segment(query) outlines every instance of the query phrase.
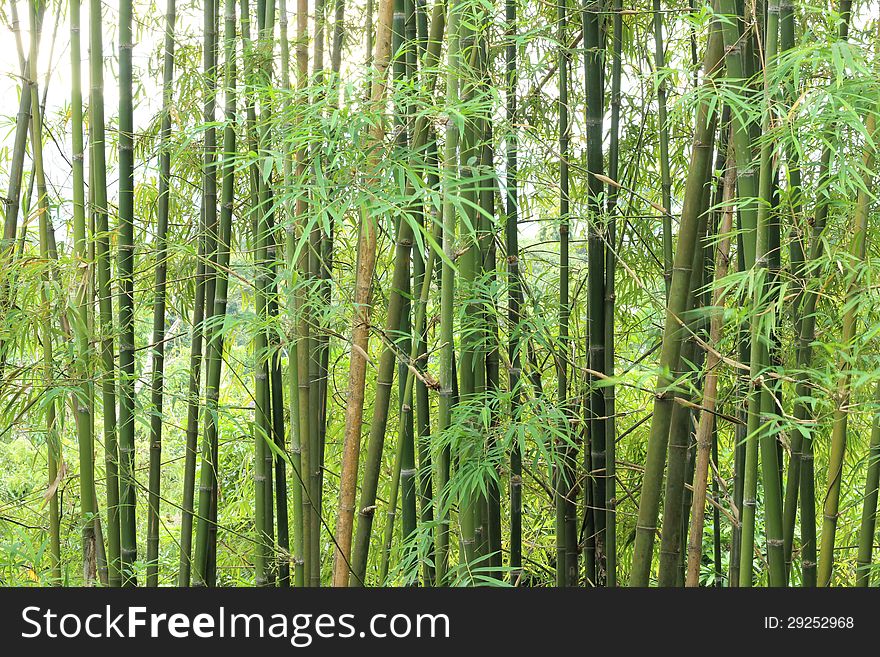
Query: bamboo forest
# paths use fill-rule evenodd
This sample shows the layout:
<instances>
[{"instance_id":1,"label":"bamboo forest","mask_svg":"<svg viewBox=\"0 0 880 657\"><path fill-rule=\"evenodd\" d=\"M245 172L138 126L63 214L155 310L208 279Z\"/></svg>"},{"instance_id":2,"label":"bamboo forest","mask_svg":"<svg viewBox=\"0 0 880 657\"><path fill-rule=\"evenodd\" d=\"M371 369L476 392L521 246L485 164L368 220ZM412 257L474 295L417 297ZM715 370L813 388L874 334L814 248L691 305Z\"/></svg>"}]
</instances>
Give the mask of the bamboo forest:
<instances>
[{"instance_id":1,"label":"bamboo forest","mask_svg":"<svg viewBox=\"0 0 880 657\"><path fill-rule=\"evenodd\" d=\"M5 586L198 587L867 587L880 581L877 516L880 476L880 240L874 235L880 178L880 3L864 0L3 0L0 10L0 206L0 584Z\"/></svg>"}]
</instances>

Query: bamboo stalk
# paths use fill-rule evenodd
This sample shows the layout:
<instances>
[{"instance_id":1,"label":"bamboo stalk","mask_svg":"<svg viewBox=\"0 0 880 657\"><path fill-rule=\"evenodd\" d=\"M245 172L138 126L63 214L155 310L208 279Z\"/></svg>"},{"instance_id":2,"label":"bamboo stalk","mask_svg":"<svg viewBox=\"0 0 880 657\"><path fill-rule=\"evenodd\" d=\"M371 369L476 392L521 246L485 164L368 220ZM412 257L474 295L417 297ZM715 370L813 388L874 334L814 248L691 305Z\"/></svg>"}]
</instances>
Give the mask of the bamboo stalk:
<instances>
[{"instance_id":1,"label":"bamboo stalk","mask_svg":"<svg viewBox=\"0 0 880 657\"><path fill-rule=\"evenodd\" d=\"M388 418L396 352L393 344L385 344L381 353L376 378L376 388L358 513L358 524L351 561L352 572L349 585L362 585L365 581L373 518L374 519L381 464ZM404 293L409 277L409 259L413 243L412 218L401 216L397 232L393 272L386 314L385 334L390 336L399 333L403 309ZM428 53L429 68L433 68L437 63L444 24L442 19L436 20L442 13L437 8L432 25L432 37ZM412 152L419 152L424 148L428 135L428 122L422 117L417 121L413 131ZM395 506L389 505L389 512L393 513ZM443 8L440 3L434 7Z\"/></svg>"},{"instance_id":2,"label":"bamboo stalk","mask_svg":"<svg viewBox=\"0 0 880 657\"><path fill-rule=\"evenodd\" d=\"M605 538L605 556L606 562L605 585L609 587L617 587L616 491L616 444L617 440L614 384L603 387L605 412L607 417L605 428L606 476L604 505L606 529ZM616 220L618 197L618 187L609 184L607 202L607 237L605 265L604 338L606 347L604 369L606 375L613 378L615 370L615 291L617 227ZM620 121L623 35L622 0L614 0L612 7L615 12L613 16L611 110L609 144L609 177L617 182L619 176L619 125Z\"/></svg>"},{"instance_id":3,"label":"bamboo stalk","mask_svg":"<svg viewBox=\"0 0 880 657\"><path fill-rule=\"evenodd\" d=\"M105 456L107 510L108 519L106 532L109 581L111 588L122 584L120 520L120 486L118 470L119 456L117 443L116 392L112 295L109 255L109 239L106 164L105 159L105 138L103 87L102 3L98 0L90 0L90 46L89 50L90 70L89 134L92 205L95 241L95 261L99 307L98 322L100 341L103 432Z\"/></svg>"},{"instance_id":4,"label":"bamboo stalk","mask_svg":"<svg viewBox=\"0 0 880 657\"><path fill-rule=\"evenodd\" d=\"M870 585L872 556L877 514L878 490L880 486L880 419L875 411L873 420L869 448L867 456L867 468L863 507L859 532L856 577L856 586L865 587ZM880 402L880 384L875 388L874 403Z\"/></svg>"},{"instance_id":5,"label":"bamboo stalk","mask_svg":"<svg viewBox=\"0 0 880 657\"><path fill-rule=\"evenodd\" d=\"M506 67L505 88L507 131L505 136L506 148L506 170L505 243L507 259L508 308L509 336L508 344L510 405L512 418L517 418L521 401L520 381L522 370L520 331L522 296L520 278L518 227L519 209L518 186L518 132L516 127L518 78L517 69L517 0L505 0L505 63ZM517 440L510 452L509 498L510 508L509 539L511 582L516 583L522 576L522 456L521 446Z\"/></svg>"},{"instance_id":6,"label":"bamboo stalk","mask_svg":"<svg viewBox=\"0 0 880 657\"><path fill-rule=\"evenodd\" d=\"M791 145L786 150L786 162L787 184L789 190L789 203L793 219L790 234L790 258L792 270L798 285L798 294L794 304L794 325L795 335L799 336L803 327L803 318L800 314L806 296L805 285L806 271L805 236L807 227L802 224L802 200L800 157L797 148ZM790 435L791 452L783 499L783 534L786 569L790 574L796 520L803 439L800 430L793 430ZM795 40L795 26L793 6L789 0L781 0L780 5L780 49L784 52L794 48ZM792 86L787 92L787 101L793 106L797 101L798 89Z\"/></svg>"},{"instance_id":7,"label":"bamboo stalk","mask_svg":"<svg viewBox=\"0 0 880 657\"><path fill-rule=\"evenodd\" d=\"M481 249L483 256L483 280L493 290L497 285L497 248L498 240L495 204L498 182L494 172L493 132L490 120L484 119L484 133L481 147L480 164L481 178L480 203L483 232L481 240ZM490 414L489 421L492 431L486 440L486 453L494 457L498 449L498 441L495 434L501 422L501 412L498 396L501 391L500 374L500 339L498 321L498 310L494 297L489 290L486 294L483 312L486 380L486 402ZM493 466L493 472L486 484L485 500L486 504L485 522L488 562L492 569L488 574L495 579L501 579L501 568L503 563L502 512L499 468ZM576 559L576 510L572 506L569 528L575 546L573 553ZM488 39L484 39L482 57L484 62L488 62ZM487 91L486 78L488 68L483 74L482 93Z\"/></svg>"},{"instance_id":8,"label":"bamboo stalk","mask_svg":"<svg viewBox=\"0 0 880 657\"><path fill-rule=\"evenodd\" d=\"M457 211L452 198L459 177L458 148L461 136L460 129L449 114L446 124L442 174L441 179L443 192L442 217L442 244L444 255L441 269L440 366L439 375L440 383L438 413L438 431L444 431L451 425L457 386L454 337L455 270L453 263L456 251ZM443 448L435 459L437 494L435 517L439 524L436 536L436 558L437 584L445 584L449 557L449 502L447 489L450 474L451 460L448 448ZM448 108L456 107L459 99L459 69L461 64L460 27L462 9L460 0L450 0L448 6L447 29L448 33L447 50L446 103Z\"/></svg>"},{"instance_id":9,"label":"bamboo stalk","mask_svg":"<svg viewBox=\"0 0 880 657\"><path fill-rule=\"evenodd\" d=\"M170 203L170 152L171 124L170 105L172 101L174 56L174 33L176 17L176 0L168 0L166 6L163 77L163 107L162 124L160 129L159 182L157 216L157 233L153 311L152 360L150 438L149 484L147 546L147 567L146 586L158 587L159 517L161 471L163 386L164 382L166 294L167 266L167 240Z\"/></svg>"},{"instance_id":10,"label":"bamboo stalk","mask_svg":"<svg viewBox=\"0 0 880 657\"><path fill-rule=\"evenodd\" d=\"M310 484L313 457L311 448L312 422L311 412L312 402L309 381L310 354L314 344L311 337L310 272L308 248L300 248L299 258L296 264L298 281L295 296L295 313L297 317L297 364L298 428L300 455L299 485L303 508L303 578L309 585L313 585L315 576L320 581L320 573L312 574L320 565L320 554L316 552L319 541L312 538L315 514L320 513L320 509L316 509ZM303 96L308 84L308 4L306 0L297 0L297 24L295 54L297 70L297 89ZM299 232L297 239L301 242L308 239L307 199L301 194L295 203L296 228ZM305 147L296 151L296 179L302 179L305 173L307 154ZM289 248L296 248L291 244Z\"/></svg>"},{"instance_id":11,"label":"bamboo stalk","mask_svg":"<svg viewBox=\"0 0 880 657\"><path fill-rule=\"evenodd\" d=\"M430 441L431 431L431 404L428 387L424 379L428 357L428 336L424 325L420 331L414 330L413 336L416 341L416 368L422 376L417 379L415 397L418 468L418 489L420 511L419 522L422 526L433 525L433 466ZM431 23L432 32L429 36L427 11L424 0L415 0L416 38L416 59L422 68L432 63L425 57L429 46L429 38L444 24L445 16L442 4L437 4ZM426 171L422 174L426 187L439 197L439 165L435 130L430 129L424 157L424 166ZM437 229L440 225L439 208L436 202L432 202L429 211L424 205L417 203L415 209L420 231L426 231L428 217L430 213L432 233L437 244L443 239ZM426 273L426 254L424 249L413 250L413 290L421 290ZM436 580L435 555L432 542L428 557L423 562L423 581L425 586L432 586Z\"/></svg>"},{"instance_id":12,"label":"bamboo stalk","mask_svg":"<svg viewBox=\"0 0 880 657\"><path fill-rule=\"evenodd\" d=\"M351 543L363 409L372 291L372 281L376 256L376 232L375 219L365 210L361 213L358 232L358 252L355 291L355 314L352 324L352 347L350 363L342 463L336 531L336 548L333 569L333 586L344 586L348 584ZM387 85L386 74L390 59L393 0L380 1L370 102L372 108L378 109L383 101ZM378 120L370 132L370 140L378 146L384 135L384 123ZM373 164L379 155L379 149L375 148L371 158Z\"/></svg>"},{"instance_id":13,"label":"bamboo stalk","mask_svg":"<svg viewBox=\"0 0 880 657\"><path fill-rule=\"evenodd\" d=\"M663 274L668 297L672 276L673 252L671 178L669 152L669 127L667 107L667 93L665 75L662 70L666 65L666 60L663 37L663 14L660 0L653 0L654 62L657 90L659 141L659 162L661 177L661 202L664 209L662 232L663 258L664 269Z\"/></svg>"},{"instance_id":14,"label":"bamboo stalk","mask_svg":"<svg viewBox=\"0 0 880 657\"><path fill-rule=\"evenodd\" d=\"M569 329L570 302L569 295L569 155L570 130L568 91L568 73L570 56L566 48L567 8L564 0L557 6L558 80L559 94L558 103L559 177L559 294L558 311L559 343L557 359L557 393L558 403L565 417L565 426L561 427L562 434L568 434L570 425L568 393ZM559 439L556 446L558 460L554 465L554 492L556 512L556 584L561 587L575 585L577 581L576 545L571 544L572 535L568 530L570 519L574 517L574 499L571 493L574 489L573 454L567 441Z\"/></svg>"},{"instance_id":15,"label":"bamboo stalk","mask_svg":"<svg viewBox=\"0 0 880 657\"><path fill-rule=\"evenodd\" d=\"M31 79L29 58L26 58L21 40L16 3L11 3L12 25L19 56L20 71L22 83L10 161L8 191L3 201L4 207L4 225L2 239L0 239L0 258L11 265L16 254L15 243L22 196L21 189L29 129L31 128L31 86L37 83L36 78ZM11 281L5 281L0 289L0 308L5 309L11 305L14 289ZM32 30L31 38L38 47L45 4L41 2L36 9L36 29ZM2 373L7 357L7 346L4 340L0 339L0 373ZM33 186L34 178L32 173L28 185ZM26 208L24 215L26 224L28 212ZM26 197L30 199L30 189Z\"/></svg>"},{"instance_id":16,"label":"bamboo stalk","mask_svg":"<svg viewBox=\"0 0 880 657\"><path fill-rule=\"evenodd\" d=\"M320 521L323 508L323 477L324 445L326 430L326 377L322 369L329 350L327 334L320 325L322 315L321 302L330 300L327 296L329 290L320 279L330 277L322 275L322 243L324 239L320 222L312 222L309 234L309 275L313 297L313 347L310 351L309 366L310 406L310 452L312 456L308 473L313 506L316 511L311 517L310 535L313 542L313 554L317 554L321 525ZM314 0L313 65L312 83L314 90L312 101L323 107L326 100L323 87L324 79L324 36L326 20L324 0ZM310 165L316 169L322 168L324 156L322 147L319 143L310 155ZM320 584L314 578L320 566L313 564L312 572L313 584Z\"/></svg>"},{"instance_id":17,"label":"bamboo stalk","mask_svg":"<svg viewBox=\"0 0 880 657\"><path fill-rule=\"evenodd\" d=\"M755 200L758 194L758 182L755 169L749 120L739 112L732 112L733 130L733 148L736 158L737 183L738 195L742 200L739 215L742 226L742 238L745 267L750 269L754 265L755 255L755 231L757 224L757 209ZM740 9L742 5L735 0L720 0L718 4L718 12L725 17L721 26L725 48L724 57L727 82L739 93L748 95L748 81L752 76L751 60L744 52L746 41L743 36L743 24L745 20Z\"/></svg>"},{"instance_id":18,"label":"bamboo stalk","mask_svg":"<svg viewBox=\"0 0 880 657\"><path fill-rule=\"evenodd\" d=\"M404 436L408 419L406 413L402 412L399 417L397 432L397 447L392 472L385 530L383 540L383 550L380 565L379 583L385 585L390 565L391 543L399 484L403 469ZM426 271L419 290L413 329L416 334L425 330L426 311L436 253L433 249L429 251L426 263ZM401 406L405 409L411 406L416 369L414 365L418 352L418 344L412 343L406 362L406 375L401 398ZM432 236L435 242L441 238L440 222L434 224Z\"/></svg>"},{"instance_id":19,"label":"bamboo stalk","mask_svg":"<svg viewBox=\"0 0 880 657\"><path fill-rule=\"evenodd\" d=\"M585 507L593 517L593 532L595 548L596 580L604 581L605 565L605 504L607 474L605 470L606 458L605 449L607 417L604 392L597 382L603 377L606 363L605 324L605 289L606 227L601 202L604 186L602 179L604 168L602 148L604 105L602 78L603 68L604 36L600 30L601 3L594 0L586 0L582 14L584 39L584 62L586 93L587 172L588 272L588 361L590 370L596 374L590 374L589 405L589 434L590 468L586 471L594 473L592 477L591 503Z\"/></svg>"},{"instance_id":20,"label":"bamboo stalk","mask_svg":"<svg viewBox=\"0 0 880 657\"><path fill-rule=\"evenodd\" d=\"M673 409L670 424L668 446L668 458L662 522L658 586L667 587L679 585L682 543L686 542L682 532L683 506L689 508L685 498L685 488L688 480L687 471L688 444L691 434L692 420L690 407L682 403L676 403ZM676 395L677 401L692 401L688 391L691 386L689 380L694 374L690 364L696 361L696 346L691 337L696 332L699 319L694 312L699 306L699 289L703 284L704 257L702 244L706 238L711 192L711 186L707 184L704 188L698 228L697 245L693 252L691 282L686 305L683 330L686 336L678 366L674 374L675 380L684 382L677 385Z\"/></svg>"},{"instance_id":21,"label":"bamboo stalk","mask_svg":"<svg viewBox=\"0 0 880 657\"><path fill-rule=\"evenodd\" d=\"M809 263L805 268L806 277L797 347L797 364L799 369L795 391L796 402L793 411L795 426L792 431L792 449L800 443L799 494L801 533L801 565L803 587L816 586L817 547L816 534L816 514L813 439L809 429L804 426L811 419L812 411L811 405L802 401L811 395L810 378L806 371L812 361L812 346L816 332L816 308L819 296L815 286L818 270L816 264L824 249L823 238L830 201L826 186L831 174L832 146L828 142L822 152L817 179L819 193L813 215ZM841 0L839 7L838 40L846 40L849 29L851 1ZM791 508L796 503L793 493L788 499ZM794 517L794 509L789 508L785 516Z\"/></svg>"},{"instance_id":22,"label":"bamboo stalk","mask_svg":"<svg viewBox=\"0 0 880 657\"><path fill-rule=\"evenodd\" d=\"M706 374L701 402L702 409L696 435L697 452L695 465L694 486L687 553L687 566L685 584L688 588L699 586L708 476L715 424L715 414L719 368L721 364L720 355L713 350L707 353L705 368ZM723 327L723 315L720 311L723 305L725 294L719 283L727 274L729 264L730 236L733 226L733 208L730 204L734 194L736 180L732 152L727 155L727 167L724 175L722 219L717 233L722 237L716 249L714 279L716 283L713 293L712 304L713 311L710 322L709 345L717 345L722 337Z\"/></svg>"},{"instance_id":23,"label":"bamboo stalk","mask_svg":"<svg viewBox=\"0 0 880 657\"><path fill-rule=\"evenodd\" d=\"M91 377L91 351L88 322L90 301L89 284L91 265L87 251L87 232L85 216L83 115L81 77L80 0L73 0L70 5L71 107L71 131L73 182L72 189L73 213L73 252L77 262L76 296L72 327L76 343L76 374L81 382L73 396L79 453L80 497L82 515L83 583L89 587L93 582L92 563L97 550L96 537L95 462L92 423L93 411Z\"/></svg>"},{"instance_id":24,"label":"bamboo stalk","mask_svg":"<svg viewBox=\"0 0 880 657\"><path fill-rule=\"evenodd\" d=\"M853 302L861 293L860 277L857 270L851 273L848 283L841 341L845 351L839 362L840 377L836 393L829 456L827 483L823 507L823 518L817 576L817 586L828 587L832 582L834 558L834 546L838 515L841 485L847 438L848 406L852 394L851 383L851 367L853 344L857 330L857 304ZM864 187L859 189L852 225L852 239L850 249L851 260L856 268L865 261L867 250L870 196L864 189L871 184L870 173L865 173ZM864 172L872 172L875 160L875 150L873 145L867 145L864 154ZM872 113L865 119L865 128L872 141L879 135L876 125L876 116Z\"/></svg>"},{"instance_id":25,"label":"bamboo stalk","mask_svg":"<svg viewBox=\"0 0 880 657\"><path fill-rule=\"evenodd\" d=\"M222 181L220 215L218 227L213 310L213 325L208 331L205 356L206 363L204 429L201 449L197 536L195 559L195 585L213 585L210 565L216 558L212 527L217 528L213 508L216 503L218 468L218 443L219 401L224 342L222 318L226 315L234 197L235 137L236 96L235 91L236 69L235 58L235 0L226 0L224 10L224 57L225 99L222 160L221 169Z\"/></svg>"},{"instance_id":26,"label":"bamboo stalk","mask_svg":"<svg viewBox=\"0 0 880 657\"><path fill-rule=\"evenodd\" d=\"M39 214L39 254L48 269L57 258L54 245L50 243L50 209L44 169L42 134L42 116L39 102L37 61L38 57L37 42L38 23L37 10L34 3L29 3L29 21L31 36L28 61L30 85L28 90L31 102L30 126L33 166L37 190L37 210ZM60 586L62 582L59 503L57 490L59 470L63 461L61 450L61 440L56 423L56 403L53 399L47 406L45 412L48 481L47 498L49 521L49 584L55 586ZM41 297L43 305L40 327L40 338L42 343L43 371L47 388L51 389L54 381L54 358L50 318L51 304L47 289L49 274L45 268L42 273L43 281Z\"/></svg>"},{"instance_id":27,"label":"bamboo stalk","mask_svg":"<svg viewBox=\"0 0 880 657\"><path fill-rule=\"evenodd\" d=\"M699 218L704 186L708 180L715 126L715 113L711 111L708 99L700 103L695 124L696 128L687 178L678 239L660 357L660 373L657 380L656 394L637 521L630 586L647 586L649 582L661 487L667 452L667 446L673 401L673 381L669 373L677 369L683 338L681 320L690 286L692 254L697 245ZM703 61L704 85L712 84L722 53L721 39L718 22L714 20Z\"/></svg>"},{"instance_id":28,"label":"bamboo stalk","mask_svg":"<svg viewBox=\"0 0 880 657\"><path fill-rule=\"evenodd\" d=\"M785 572L782 527L782 494L780 489L778 457L774 427L770 416L775 411L772 396L764 379L770 366L769 344L774 320L769 276L770 242L770 207L775 170L772 160L773 143L767 139L761 146L759 186L759 201L757 221L752 307L760 313L752 325L750 368L751 389L748 405L748 428L742 544L740 571L740 586L751 586L754 553L755 513L759 449L764 496L765 524L770 586L785 586ZM770 79L775 68L778 49L779 0L770 0L766 22L764 106L763 132L767 134L772 126L771 105L773 98Z\"/></svg>"},{"instance_id":29,"label":"bamboo stalk","mask_svg":"<svg viewBox=\"0 0 880 657\"><path fill-rule=\"evenodd\" d=\"M118 258L119 299L118 303L119 343L119 409L120 557L123 586L132 586L137 583L133 569L137 554L136 517L136 484L134 471L135 431L134 423L135 383L134 281L133 277L134 259L134 165L132 79L132 0L123 0L120 5L119 32L119 214Z\"/></svg>"},{"instance_id":30,"label":"bamboo stalk","mask_svg":"<svg viewBox=\"0 0 880 657\"><path fill-rule=\"evenodd\" d=\"M399 411L403 429L401 453L402 521L402 539L405 549L417 529L417 496L416 441L413 420L414 420L412 397L408 405L401 403ZM402 42L404 63L405 63L403 83L408 85L415 79L416 48L415 0L404 0L404 32ZM413 249L411 245L406 260L408 275L402 290L403 304L401 315L399 345L403 353L410 353L416 334L412 331L411 302L412 293ZM401 112L397 113L404 121L405 128L400 134L405 137L408 146L412 146L414 122L410 103L401 103ZM399 363L398 369L399 394L405 391L403 363ZM418 224L418 209L409 215L414 223ZM410 157L410 161L414 160L414 152ZM405 395L400 395L401 401Z\"/></svg>"}]
</instances>

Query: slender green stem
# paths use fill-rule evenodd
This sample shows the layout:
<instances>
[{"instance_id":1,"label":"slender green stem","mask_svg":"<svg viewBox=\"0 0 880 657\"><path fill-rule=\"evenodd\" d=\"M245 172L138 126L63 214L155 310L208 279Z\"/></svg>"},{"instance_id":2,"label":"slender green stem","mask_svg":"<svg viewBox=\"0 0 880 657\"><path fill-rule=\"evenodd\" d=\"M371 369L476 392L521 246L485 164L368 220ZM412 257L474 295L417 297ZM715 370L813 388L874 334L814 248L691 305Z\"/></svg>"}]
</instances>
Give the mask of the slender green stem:
<instances>
[{"instance_id":1,"label":"slender green stem","mask_svg":"<svg viewBox=\"0 0 880 657\"><path fill-rule=\"evenodd\" d=\"M663 477L666 461L669 430L674 398L674 382L671 373L677 370L684 334L681 322L686 305L690 285L693 251L697 248L700 211L702 207L704 188L710 177L710 167L716 118L708 100L703 100L700 104L695 122L696 128L687 178L677 245L660 357L660 371L657 382L652 423L649 438L636 528L630 586L647 586L649 582ZM712 84L722 53L721 37L717 20L713 22L703 62L704 85Z\"/></svg>"}]
</instances>

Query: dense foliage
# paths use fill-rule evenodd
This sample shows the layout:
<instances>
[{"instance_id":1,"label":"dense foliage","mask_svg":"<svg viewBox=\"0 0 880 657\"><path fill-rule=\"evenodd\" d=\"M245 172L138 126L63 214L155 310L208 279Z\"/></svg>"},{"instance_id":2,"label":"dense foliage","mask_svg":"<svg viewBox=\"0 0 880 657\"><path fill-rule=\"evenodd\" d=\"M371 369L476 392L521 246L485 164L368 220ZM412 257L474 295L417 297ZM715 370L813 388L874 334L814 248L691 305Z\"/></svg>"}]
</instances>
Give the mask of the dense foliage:
<instances>
[{"instance_id":1,"label":"dense foliage","mask_svg":"<svg viewBox=\"0 0 880 657\"><path fill-rule=\"evenodd\" d=\"M874 238L880 31L874 2L763 0L563 0L559 4L521 0L167 0L164 8L148 0L9 0L0 11L7 48L0 175L4 196L0 275L0 581L6 585L163 585L866 586L872 581L880 462L880 323L874 274L880 243Z\"/></svg>"}]
</instances>

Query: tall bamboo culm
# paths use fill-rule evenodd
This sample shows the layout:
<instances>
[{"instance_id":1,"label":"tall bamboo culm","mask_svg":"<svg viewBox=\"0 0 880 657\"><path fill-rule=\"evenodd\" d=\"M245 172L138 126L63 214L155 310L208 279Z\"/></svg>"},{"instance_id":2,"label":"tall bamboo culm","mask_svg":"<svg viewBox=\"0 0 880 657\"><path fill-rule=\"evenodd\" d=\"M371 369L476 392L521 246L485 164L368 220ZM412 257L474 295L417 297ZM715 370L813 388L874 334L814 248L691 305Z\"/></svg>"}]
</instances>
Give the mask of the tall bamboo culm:
<instances>
[{"instance_id":1,"label":"tall bamboo culm","mask_svg":"<svg viewBox=\"0 0 880 657\"><path fill-rule=\"evenodd\" d=\"M350 573L351 545L363 408L372 293L372 281L376 257L376 217L367 209L362 209L359 223L355 302L356 310L352 325L352 349L350 361L343 453L335 543L336 547L333 568L333 586L348 586ZM391 54L391 31L393 16L393 0L380 0L379 12L373 64L370 106L377 109L384 100L387 83L386 76ZM384 124L380 121L375 123L370 133L370 141L377 145L384 137ZM378 148L373 155L373 164L378 156Z\"/></svg>"},{"instance_id":2,"label":"tall bamboo culm","mask_svg":"<svg viewBox=\"0 0 880 657\"><path fill-rule=\"evenodd\" d=\"M103 438L105 453L107 516L108 520L105 534L107 542L108 580L111 587L122 585L121 553L119 455L117 444L115 350L110 262L110 253L105 146L106 141L103 97L104 79L103 74L102 3L98 0L90 0L90 47L89 52L90 68L89 137L92 207L93 214L98 305L98 325L100 333L100 348L103 426Z\"/></svg>"},{"instance_id":3,"label":"tall bamboo culm","mask_svg":"<svg viewBox=\"0 0 880 657\"><path fill-rule=\"evenodd\" d=\"M70 4L71 110L71 131L73 182L72 186L73 208L73 248L78 267L79 276L75 283L76 297L72 326L76 344L76 373L80 381L73 398L79 454L80 482L80 497L82 516L83 581L88 586L94 583L97 551L96 538L96 520L94 435L92 431L93 399L91 380L91 349L88 321L90 298L89 282L91 269L88 253L85 207L83 118L83 103L81 87L81 59L80 18L81 0L72 0Z\"/></svg>"},{"instance_id":4,"label":"tall bamboo culm","mask_svg":"<svg viewBox=\"0 0 880 657\"><path fill-rule=\"evenodd\" d=\"M850 365L853 356L842 356L839 367L841 375L838 385L831 437L827 482L824 498L820 548L817 575L817 586L826 587L832 585L836 531L847 436L848 406L852 395ZM866 178L858 193L855 211L852 222L852 235L849 255L854 269L849 276L841 342L845 349L851 352L857 331L858 318L857 314L858 304L853 302L862 292L858 268L866 259L868 239L869 196L866 190L871 186L870 174L865 174ZM864 171L869 172L873 171L876 150L869 144L865 147L864 162ZM877 137L876 116L872 113L865 119L865 128L872 141Z\"/></svg>"},{"instance_id":5,"label":"tall bamboo culm","mask_svg":"<svg viewBox=\"0 0 880 657\"><path fill-rule=\"evenodd\" d=\"M636 529L630 585L643 587L649 585L653 552L653 546L667 452L668 437L674 396L673 381L668 373L677 370L684 335L681 324L690 285L693 252L697 246L698 226L705 185L709 180L712 149L716 118L707 101L702 101L697 112L696 128L686 182L679 233L660 355L660 372L657 381L655 402L646 458ZM718 22L714 20L703 61L704 85L711 85L723 54Z\"/></svg>"},{"instance_id":6,"label":"tall bamboo culm","mask_svg":"<svg viewBox=\"0 0 880 657\"><path fill-rule=\"evenodd\" d=\"M163 71L163 113L160 131L159 180L157 215L157 239L155 253L155 276L153 306L152 361L149 477L148 494L147 565L146 586L158 586L159 524L162 441L165 338L166 291L168 250L167 245L169 216L171 204L170 179L171 155L170 151L171 123L170 105L172 101L174 66L174 33L176 18L176 0L168 0L166 5Z\"/></svg>"}]
</instances>

